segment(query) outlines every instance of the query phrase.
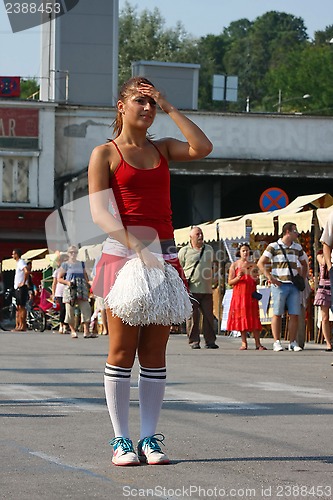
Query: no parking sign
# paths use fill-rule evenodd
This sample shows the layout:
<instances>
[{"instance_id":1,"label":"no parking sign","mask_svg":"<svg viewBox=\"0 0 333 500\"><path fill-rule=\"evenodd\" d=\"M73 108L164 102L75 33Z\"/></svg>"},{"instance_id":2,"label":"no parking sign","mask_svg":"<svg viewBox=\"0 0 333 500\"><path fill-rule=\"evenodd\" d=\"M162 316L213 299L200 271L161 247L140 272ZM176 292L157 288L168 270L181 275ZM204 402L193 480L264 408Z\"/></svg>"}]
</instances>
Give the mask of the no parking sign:
<instances>
[{"instance_id":1,"label":"no parking sign","mask_svg":"<svg viewBox=\"0 0 333 500\"><path fill-rule=\"evenodd\" d=\"M263 211L272 211L280 209L285 207L289 204L289 200L288 196L285 191L280 188L272 187L265 190L262 194L259 201L260 207Z\"/></svg>"}]
</instances>

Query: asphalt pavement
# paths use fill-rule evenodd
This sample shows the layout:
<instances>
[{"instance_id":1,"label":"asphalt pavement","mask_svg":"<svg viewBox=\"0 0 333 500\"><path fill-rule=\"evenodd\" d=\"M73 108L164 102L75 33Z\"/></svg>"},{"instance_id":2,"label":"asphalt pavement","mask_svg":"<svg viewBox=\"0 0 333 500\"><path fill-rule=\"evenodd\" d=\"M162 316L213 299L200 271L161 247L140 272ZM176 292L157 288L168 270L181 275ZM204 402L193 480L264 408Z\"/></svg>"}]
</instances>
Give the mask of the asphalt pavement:
<instances>
[{"instance_id":1,"label":"asphalt pavement","mask_svg":"<svg viewBox=\"0 0 333 500\"><path fill-rule=\"evenodd\" d=\"M217 350L191 350L184 335L171 334L167 357L168 375L166 395L158 428L165 436L165 449L172 462L166 466L115 467L111 463L111 449L108 442L113 436L104 396L103 373L107 350L108 336L91 339L76 339L48 331L43 333L0 332L0 403L1 407L0 440L0 498L8 500L116 499L131 498L158 499L206 499L235 498L240 499L333 498L333 451L332 428L333 406L333 354L325 352L325 346L309 343L303 352L272 352L272 339L262 339L269 351L256 351L250 339L248 351L239 351L240 339L219 336L217 342L221 348ZM137 384L138 366L136 361L132 376L130 420L131 437L135 443L139 434L139 413Z\"/></svg>"}]
</instances>

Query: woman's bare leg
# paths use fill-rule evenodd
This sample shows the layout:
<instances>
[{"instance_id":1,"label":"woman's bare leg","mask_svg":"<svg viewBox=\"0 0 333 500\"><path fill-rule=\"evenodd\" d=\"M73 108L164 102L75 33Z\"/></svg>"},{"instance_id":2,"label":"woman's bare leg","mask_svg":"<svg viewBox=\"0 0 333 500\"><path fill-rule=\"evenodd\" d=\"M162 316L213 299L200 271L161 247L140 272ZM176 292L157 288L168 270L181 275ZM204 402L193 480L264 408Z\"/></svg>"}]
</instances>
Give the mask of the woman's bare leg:
<instances>
[{"instance_id":1,"label":"woman's bare leg","mask_svg":"<svg viewBox=\"0 0 333 500\"><path fill-rule=\"evenodd\" d=\"M241 331L241 335L242 343L240 350L246 350L247 348L247 332L245 331Z\"/></svg>"},{"instance_id":2,"label":"woman's bare leg","mask_svg":"<svg viewBox=\"0 0 333 500\"><path fill-rule=\"evenodd\" d=\"M326 341L326 345L327 349L332 349L331 336L331 327L329 319L329 308L324 306L321 306L322 320L322 329L325 341Z\"/></svg>"}]
</instances>

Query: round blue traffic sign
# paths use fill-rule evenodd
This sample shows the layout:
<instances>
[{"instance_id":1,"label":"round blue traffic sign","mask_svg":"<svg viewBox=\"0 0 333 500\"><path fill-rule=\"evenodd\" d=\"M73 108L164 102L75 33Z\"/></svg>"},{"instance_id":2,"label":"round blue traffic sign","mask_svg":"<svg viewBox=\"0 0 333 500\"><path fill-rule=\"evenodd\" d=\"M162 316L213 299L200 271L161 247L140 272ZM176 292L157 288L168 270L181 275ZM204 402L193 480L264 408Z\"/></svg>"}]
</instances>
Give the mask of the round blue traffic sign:
<instances>
[{"instance_id":1,"label":"round blue traffic sign","mask_svg":"<svg viewBox=\"0 0 333 500\"><path fill-rule=\"evenodd\" d=\"M289 200L288 196L285 191L280 188L273 187L265 190L262 194L259 201L260 207L263 211L272 211L280 209L285 207L289 204Z\"/></svg>"}]
</instances>

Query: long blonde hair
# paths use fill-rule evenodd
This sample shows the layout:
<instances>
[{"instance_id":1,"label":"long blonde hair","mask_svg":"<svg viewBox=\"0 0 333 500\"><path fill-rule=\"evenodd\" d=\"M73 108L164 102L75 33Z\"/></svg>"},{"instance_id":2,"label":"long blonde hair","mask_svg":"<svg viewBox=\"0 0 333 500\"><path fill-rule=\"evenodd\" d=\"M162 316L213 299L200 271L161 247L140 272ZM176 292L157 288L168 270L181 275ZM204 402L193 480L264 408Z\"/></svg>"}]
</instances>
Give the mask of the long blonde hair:
<instances>
[{"instance_id":1,"label":"long blonde hair","mask_svg":"<svg viewBox=\"0 0 333 500\"><path fill-rule=\"evenodd\" d=\"M124 102L134 93L135 93L142 82L149 85L154 86L147 78L141 76L137 76L131 78L122 85L119 92L118 99ZM113 132L114 138L117 138L121 133L123 126L123 120L122 113L117 109L117 114L115 119L112 124L113 128Z\"/></svg>"}]
</instances>

